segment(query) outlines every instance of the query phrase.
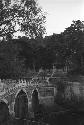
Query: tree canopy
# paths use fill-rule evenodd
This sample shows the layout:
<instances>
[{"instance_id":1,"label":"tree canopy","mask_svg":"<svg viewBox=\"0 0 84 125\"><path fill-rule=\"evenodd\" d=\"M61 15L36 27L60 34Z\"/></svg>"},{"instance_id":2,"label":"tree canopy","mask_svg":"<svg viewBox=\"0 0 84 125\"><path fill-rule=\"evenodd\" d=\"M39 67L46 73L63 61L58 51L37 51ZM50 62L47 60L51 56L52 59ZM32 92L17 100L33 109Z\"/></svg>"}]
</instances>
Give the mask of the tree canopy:
<instances>
[{"instance_id":1,"label":"tree canopy","mask_svg":"<svg viewBox=\"0 0 84 125\"><path fill-rule=\"evenodd\" d=\"M4 38L9 39L13 38L14 33L16 33L18 31L22 32L22 33L28 37L33 38L38 37L42 37L45 32L45 26L44 28L45 18L46 18L44 13L43 13L41 8L38 5L37 1L35 0L13 0L15 1L11 0L0 0L0 36Z\"/></svg>"},{"instance_id":2,"label":"tree canopy","mask_svg":"<svg viewBox=\"0 0 84 125\"><path fill-rule=\"evenodd\" d=\"M56 64L56 67L59 68L64 68L65 66L69 68L68 72L75 73L84 74L84 22L79 20L75 21L73 21L70 27L66 28L65 31L59 34L54 34L50 36L46 36L45 38L38 37L40 38L33 38L29 39L28 37L21 37L18 39L14 39L5 41L3 40L0 44L0 76L5 77L12 77L10 78L17 77L21 77L25 75L29 70L32 70L39 71L40 68L47 69L51 69L53 68L53 64Z\"/></svg>"}]
</instances>

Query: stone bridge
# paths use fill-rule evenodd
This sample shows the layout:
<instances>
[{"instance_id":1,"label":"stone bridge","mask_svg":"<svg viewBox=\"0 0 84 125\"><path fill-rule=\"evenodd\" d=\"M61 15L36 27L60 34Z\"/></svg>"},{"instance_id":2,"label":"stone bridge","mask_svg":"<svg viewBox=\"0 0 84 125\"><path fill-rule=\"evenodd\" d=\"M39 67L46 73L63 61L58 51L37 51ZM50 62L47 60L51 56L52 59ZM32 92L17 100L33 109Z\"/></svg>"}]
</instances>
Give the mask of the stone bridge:
<instances>
[{"instance_id":1,"label":"stone bridge","mask_svg":"<svg viewBox=\"0 0 84 125\"><path fill-rule=\"evenodd\" d=\"M47 82L41 81L41 83L33 81L33 83L28 81L20 83L16 83L11 87L6 86L8 87L7 91L5 91L1 96L1 92L0 95L0 100L2 100L8 104L9 109L10 113L13 113L14 111L15 101L18 95L21 91L21 90L25 93L28 100L28 108L31 109L32 107L32 97L34 90L37 90L38 94L39 103L41 104L48 105L53 105L55 101L56 96L58 91L57 92L57 87L56 85L57 81L54 81L55 83L55 85L53 84L51 84ZM84 98L84 90L80 83L76 82L72 83L73 82L68 82L66 83L65 81L65 85L66 87L64 93L62 93L62 97L64 94L65 100L73 101L72 100L72 98L74 98L73 100L77 100L79 102L81 98ZM53 81L51 81L51 83L53 83ZM12 83L9 84L12 85ZM54 80L56 80L55 78Z\"/></svg>"},{"instance_id":2,"label":"stone bridge","mask_svg":"<svg viewBox=\"0 0 84 125\"><path fill-rule=\"evenodd\" d=\"M17 96L20 92L22 89L23 91L26 95L28 100L28 108L31 108L32 100L32 95L34 90L37 90L38 94L39 102L41 104L49 105L47 104L52 105L54 102L54 96L56 92L56 91L55 87L46 85L31 84L30 85L26 84L27 85L17 85L9 90L10 91L5 92L0 98L0 100L2 100L6 103L8 104L9 109L10 113L14 113L14 109L15 101Z\"/></svg>"}]
</instances>

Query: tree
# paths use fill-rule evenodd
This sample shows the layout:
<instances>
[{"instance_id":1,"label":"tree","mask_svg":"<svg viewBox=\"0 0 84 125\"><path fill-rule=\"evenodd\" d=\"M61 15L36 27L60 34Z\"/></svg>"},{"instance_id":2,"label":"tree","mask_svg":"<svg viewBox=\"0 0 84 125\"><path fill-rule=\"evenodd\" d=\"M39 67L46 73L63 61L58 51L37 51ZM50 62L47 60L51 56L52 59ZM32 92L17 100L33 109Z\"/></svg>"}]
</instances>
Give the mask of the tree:
<instances>
[{"instance_id":1,"label":"tree","mask_svg":"<svg viewBox=\"0 0 84 125\"><path fill-rule=\"evenodd\" d=\"M79 20L75 21L74 20L70 27L66 28L66 29L63 33L64 40L66 47L65 52L66 50L66 62L69 66L69 68L72 64L73 68L74 69L78 69L80 70L84 65L84 40L83 42L84 36L84 22Z\"/></svg>"},{"instance_id":2,"label":"tree","mask_svg":"<svg viewBox=\"0 0 84 125\"><path fill-rule=\"evenodd\" d=\"M43 13L41 8L39 7L38 6L37 2L34 0L13 0L15 1L9 0L0 0L0 18L1 16L0 21L0 36L5 37L6 37L6 39L12 38L15 32L19 31L24 33L26 36L34 38L37 37L42 37L45 32L45 26L44 28L45 18L45 14Z\"/></svg>"},{"instance_id":3,"label":"tree","mask_svg":"<svg viewBox=\"0 0 84 125\"><path fill-rule=\"evenodd\" d=\"M46 45L46 49L47 49L49 53L51 53L49 57L51 57L52 62L52 66L54 64L56 64L56 68L63 68L64 67L65 59L65 51L66 45L65 47L64 37L62 33L60 34L54 34L51 36L45 37L45 40L44 38Z\"/></svg>"},{"instance_id":4,"label":"tree","mask_svg":"<svg viewBox=\"0 0 84 125\"><path fill-rule=\"evenodd\" d=\"M20 58L19 56L19 52L20 52L22 48L16 43L18 42L12 41L6 41L8 42L2 41L0 44L0 78L3 78L1 79L6 78L12 78L16 79L24 76L25 74L25 69L26 71L25 66L25 58Z\"/></svg>"}]
</instances>

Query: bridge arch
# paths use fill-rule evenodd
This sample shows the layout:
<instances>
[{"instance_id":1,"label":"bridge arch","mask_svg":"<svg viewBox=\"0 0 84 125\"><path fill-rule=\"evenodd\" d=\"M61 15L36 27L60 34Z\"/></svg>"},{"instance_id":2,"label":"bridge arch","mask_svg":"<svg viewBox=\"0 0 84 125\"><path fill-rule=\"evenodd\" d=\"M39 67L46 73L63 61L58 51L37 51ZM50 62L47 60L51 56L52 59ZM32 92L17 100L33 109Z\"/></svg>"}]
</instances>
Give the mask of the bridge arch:
<instances>
[{"instance_id":1,"label":"bridge arch","mask_svg":"<svg viewBox=\"0 0 84 125\"><path fill-rule=\"evenodd\" d=\"M32 109L34 113L34 116L37 112L38 114L39 102L38 91L39 90L35 88L32 92Z\"/></svg>"},{"instance_id":2,"label":"bridge arch","mask_svg":"<svg viewBox=\"0 0 84 125\"><path fill-rule=\"evenodd\" d=\"M20 89L16 92L15 97L16 98L18 94L19 94L21 90L24 91L28 99L28 96L26 90L23 88Z\"/></svg>"},{"instance_id":3,"label":"bridge arch","mask_svg":"<svg viewBox=\"0 0 84 125\"><path fill-rule=\"evenodd\" d=\"M0 124L4 122L5 120L6 122L9 116L9 110L8 105L4 100L0 100Z\"/></svg>"},{"instance_id":4,"label":"bridge arch","mask_svg":"<svg viewBox=\"0 0 84 125\"><path fill-rule=\"evenodd\" d=\"M38 94L38 98L39 96L39 92L38 88L34 88L32 91L31 96L32 99L32 95L36 90Z\"/></svg>"},{"instance_id":5,"label":"bridge arch","mask_svg":"<svg viewBox=\"0 0 84 125\"><path fill-rule=\"evenodd\" d=\"M0 102L3 102L7 104L8 106L9 104L9 102L4 98L0 100Z\"/></svg>"},{"instance_id":6,"label":"bridge arch","mask_svg":"<svg viewBox=\"0 0 84 125\"><path fill-rule=\"evenodd\" d=\"M28 96L25 90L24 89L20 89L20 91L19 89L15 96L14 109L15 117L18 118L23 119L27 118L28 114Z\"/></svg>"}]
</instances>

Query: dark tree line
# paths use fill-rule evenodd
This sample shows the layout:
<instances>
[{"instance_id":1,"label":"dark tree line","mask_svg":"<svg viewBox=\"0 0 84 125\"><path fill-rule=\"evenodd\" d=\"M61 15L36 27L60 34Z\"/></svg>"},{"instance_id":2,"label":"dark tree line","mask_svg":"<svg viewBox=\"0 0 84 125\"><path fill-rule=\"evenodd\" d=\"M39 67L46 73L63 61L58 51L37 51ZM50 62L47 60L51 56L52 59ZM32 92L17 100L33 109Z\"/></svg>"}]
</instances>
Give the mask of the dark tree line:
<instances>
[{"instance_id":1,"label":"dark tree line","mask_svg":"<svg viewBox=\"0 0 84 125\"><path fill-rule=\"evenodd\" d=\"M68 66L69 68L69 72L74 73L72 72L79 73L84 73L84 34L84 30L83 26L84 26L83 22L82 22L78 20L73 22L70 27L66 28L66 30L62 33L58 34L54 34L51 36L47 36L44 38L39 38L33 39L35 38L30 39L27 37L22 37L18 39L14 39L6 41L2 41L0 44L0 76L9 77L13 77L24 76L29 69L32 70L38 71L41 68L46 69L50 69L52 68L54 63L58 64L57 65L57 68L63 68L64 66Z\"/></svg>"}]
</instances>

